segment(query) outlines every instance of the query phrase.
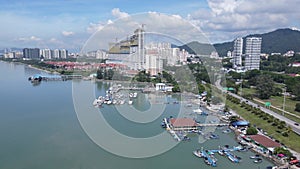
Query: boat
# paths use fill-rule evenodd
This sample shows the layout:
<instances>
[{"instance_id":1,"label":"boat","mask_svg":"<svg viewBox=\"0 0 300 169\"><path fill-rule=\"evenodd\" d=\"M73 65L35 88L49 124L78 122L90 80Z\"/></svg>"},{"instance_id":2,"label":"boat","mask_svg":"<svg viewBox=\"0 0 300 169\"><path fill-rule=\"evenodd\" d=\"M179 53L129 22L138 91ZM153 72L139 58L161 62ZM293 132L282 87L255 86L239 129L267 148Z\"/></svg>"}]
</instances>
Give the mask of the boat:
<instances>
[{"instance_id":1,"label":"boat","mask_svg":"<svg viewBox=\"0 0 300 169\"><path fill-rule=\"evenodd\" d=\"M196 109L192 111L195 113L200 114L202 113L202 110L200 109Z\"/></svg>"},{"instance_id":2,"label":"boat","mask_svg":"<svg viewBox=\"0 0 300 169\"><path fill-rule=\"evenodd\" d=\"M129 105L133 104L133 102L134 101L130 100L128 102Z\"/></svg>"},{"instance_id":3,"label":"boat","mask_svg":"<svg viewBox=\"0 0 300 169\"><path fill-rule=\"evenodd\" d=\"M262 159L260 158L255 159L253 162L256 163L261 163L262 161Z\"/></svg>"},{"instance_id":4,"label":"boat","mask_svg":"<svg viewBox=\"0 0 300 169\"><path fill-rule=\"evenodd\" d=\"M226 133L224 134L229 133L232 131L229 129L225 129L227 130L223 130L222 133Z\"/></svg>"},{"instance_id":5,"label":"boat","mask_svg":"<svg viewBox=\"0 0 300 169\"><path fill-rule=\"evenodd\" d=\"M193 150L193 153L195 156L200 158L204 156L202 154L199 150L195 150L194 152Z\"/></svg>"},{"instance_id":6,"label":"boat","mask_svg":"<svg viewBox=\"0 0 300 169\"><path fill-rule=\"evenodd\" d=\"M250 156L250 159L256 159L260 158L260 155L257 154L253 156Z\"/></svg>"},{"instance_id":7,"label":"boat","mask_svg":"<svg viewBox=\"0 0 300 169\"><path fill-rule=\"evenodd\" d=\"M219 155L224 156L225 155L224 150L219 150L218 153Z\"/></svg>"},{"instance_id":8,"label":"boat","mask_svg":"<svg viewBox=\"0 0 300 169\"><path fill-rule=\"evenodd\" d=\"M235 163L239 163L239 159L237 158L232 154L226 151L225 153L229 160Z\"/></svg>"},{"instance_id":9,"label":"boat","mask_svg":"<svg viewBox=\"0 0 300 169\"><path fill-rule=\"evenodd\" d=\"M214 139L219 139L219 136L217 134L211 133L211 136L210 134L209 138Z\"/></svg>"}]
</instances>

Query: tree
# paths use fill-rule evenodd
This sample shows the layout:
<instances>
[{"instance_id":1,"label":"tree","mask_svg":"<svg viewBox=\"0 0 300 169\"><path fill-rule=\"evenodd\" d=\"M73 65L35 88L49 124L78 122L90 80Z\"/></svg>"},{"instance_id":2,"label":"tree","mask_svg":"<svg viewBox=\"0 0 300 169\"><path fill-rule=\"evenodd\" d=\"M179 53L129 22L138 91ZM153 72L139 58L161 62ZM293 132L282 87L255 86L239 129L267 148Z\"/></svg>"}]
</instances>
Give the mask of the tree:
<instances>
[{"instance_id":1,"label":"tree","mask_svg":"<svg viewBox=\"0 0 300 169\"><path fill-rule=\"evenodd\" d=\"M198 90L199 94L203 93L205 91L205 87L200 83L198 83Z\"/></svg>"},{"instance_id":2,"label":"tree","mask_svg":"<svg viewBox=\"0 0 300 169\"><path fill-rule=\"evenodd\" d=\"M295 96L294 100L300 101L300 88L299 87L300 83L299 82L295 85L294 86L292 89L293 96L294 94Z\"/></svg>"},{"instance_id":3,"label":"tree","mask_svg":"<svg viewBox=\"0 0 300 169\"><path fill-rule=\"evenodd\" d=\"M231 123L235 122L239 120L239 117L237 116L231 116L229 119Z\"/></svg>"},{"instance_id":4,"label":"tree","mask_svg":"<svg viewBox=\"0 0 300 169\"><path fill-rule=\"evenodd\" d=\"M279 154L283 154L287 156L287 157L291 157L292 155L292 153L290 151L283 147L278 147L274 148L274 154L277 154L275 155Z\"/></svg>"},{"instance_id":5,"label":"tree","mask_svg":"<svg viewBox=\"0 0 300 169\"><path fill-rule=\"evenodd\" d=\"M274 82L272 78L268 75L262 74L264 75L259 75L256 79L257 84L256 87L258 93L258 97L261 99L269 99L272 94L273 94Z\"/></svg>"},{"instance_id":6,"label":"tree","mask_svg":"<svg viewBox=\"0 0 300 169\"><path fill-rule=\"evenodd\" d=\"M97 70L97 74L96 78L99 79L103 79L103 68L101 68Z\"/></svg>"},{"instance_id":7,"label":"tree","mask_svg":"<svg viewBox=\"0 0 300 169\"><path fill-rule=\"evenodd\" d=\"M300 103L296 103L295 107L295 111L300 112Z\"/></svg>"},{"instance_id":8,"label":"tree","mask_svg":"<svg viewBox=\"0 0 300 169\"><path fill-rule=\"evenodd\" d=\"M175 84L172 89L172 92L180 92L180 88L178 84Z\"/></svg>"},{"instance_id":9,"label":"tree","mask_svg":"<svg viewBox=\"0 0 300 169\"><path fill-rule=\"evenodd\" d=\"M107 75L106 79L111 80L112 80L112 79L114 75L114 71L111 69L108 70L106 75Z\"/></svg>"},{"instance_id":10,"label":"tree","mask_svg":"<svg viewBox=\"0 0 300 169\"><path fill-rule=\"evenodd\" d=\"M256 135L258 132L256 128L254 127L250 127L246 130L246 134L249 135Z\"/></svg>"}]
</instances>

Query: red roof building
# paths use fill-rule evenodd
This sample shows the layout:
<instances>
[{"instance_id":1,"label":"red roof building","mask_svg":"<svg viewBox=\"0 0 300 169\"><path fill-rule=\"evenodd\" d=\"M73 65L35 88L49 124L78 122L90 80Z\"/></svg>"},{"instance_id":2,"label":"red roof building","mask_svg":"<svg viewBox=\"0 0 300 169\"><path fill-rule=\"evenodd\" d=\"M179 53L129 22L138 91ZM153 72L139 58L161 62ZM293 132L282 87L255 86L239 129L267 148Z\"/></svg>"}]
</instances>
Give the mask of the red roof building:
<instances>
[{"instance_id":1,"label":"red roof building","mask_svg":"<svg viewBox=\"0 0 300 169\"><path fill-rule=\"evenodd\" d=\"M170 124L173 130L196 130L197 128L197 124L193 119L189 118L176 118L178 119L173 118L171 119L170 120Z\"/></svg>"},{"instance_id":2,"label":"red roof building","mask_svg":"<svg viewBox=\"0 0 300 169\"><path fill-rule=\"evenodd\" d=\"M263 146L267 148L270 148L281 147L281 144L277 142L276 142L269 138L263 135L262 135L256 134L258 135L250 135L249 137L256 142Z\"/></svg>"}]
</instances>

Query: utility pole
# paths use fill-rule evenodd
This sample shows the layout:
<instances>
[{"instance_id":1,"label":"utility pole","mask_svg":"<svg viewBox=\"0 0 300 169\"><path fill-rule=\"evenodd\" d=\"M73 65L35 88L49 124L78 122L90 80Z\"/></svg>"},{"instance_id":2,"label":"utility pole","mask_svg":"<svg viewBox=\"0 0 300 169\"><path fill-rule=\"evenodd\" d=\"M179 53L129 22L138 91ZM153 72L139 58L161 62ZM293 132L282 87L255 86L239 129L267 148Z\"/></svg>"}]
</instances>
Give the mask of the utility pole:
<instances>
[{"instance_id":1,"label":"utility pole","mask_svg":"<svg viewBox=\"0 0 300 169\"><path fill-rule=\"evenodd\" d=\"M242 87L243 80L243 75L242 77L243 73L241 71L241 88L240 93L241 97L243 97L242 90L243 85Z\"/></svg>"},{"instance_id":2,"label":"utility pole","mask_svg":"<svg viewBox=\"0 0 300 169\"><path fill-rule=\"evenodd\" d=\"M284 87L284 94L283 107L282 115L284 116L285 109L286 95L286 87Z\"/></svg>"}]
</instances>

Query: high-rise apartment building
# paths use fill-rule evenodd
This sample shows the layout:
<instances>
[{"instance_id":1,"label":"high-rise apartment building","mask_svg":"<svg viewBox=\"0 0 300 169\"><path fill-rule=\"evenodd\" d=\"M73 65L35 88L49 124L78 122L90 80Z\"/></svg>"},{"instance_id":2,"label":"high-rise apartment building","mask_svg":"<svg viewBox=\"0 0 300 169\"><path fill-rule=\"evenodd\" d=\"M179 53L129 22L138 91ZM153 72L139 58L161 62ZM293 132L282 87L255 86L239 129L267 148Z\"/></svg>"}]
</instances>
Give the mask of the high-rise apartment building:
<instances>
[{"instance_id":1,"label":"high-rise apartment building","mask_svg":"<svg viewBox=\"0 0 300 169\"><path fill-rule=\"evenodd\" d=\"M68 51L65 49L61 49L59 52L59 54L60 58L65 59L68 57Z\"/></svg>"},{"instance_id":2,"label":"high-rise apartment building","mask_svg":"<svg viewBox=\"0 0 300 169\"><path fill-rule=\"evenodd\" d=\"M41 49L40 51L41 57L43 57L45 59L51 59L51 50L49 49Z\"/></svg>"},{"instance_id":3,"label":"high-rise apartment building","mask_svg":"<svg viewBox=\"0 0 300 169\"><path fill-rule=\"evenodd\" d=\"M51 51L51 54L52 58L56 59L59 58L60 58L60 53L58 49L55 49Z\"/></svg>"},{"instance_id":4,"label":"high-rise apartment building","mask_svg":"<svg viewBox=\"0 0 300 169\"><path fill-rule=\"evenodd\" d=\"M243 38L237 38L234 40L233 53L232 51L233 62L233 66L235 67L242 66L242 60L243 44Z\"/></svg>"},{"instance_id":5,"label":"high-rise apartment building","mask_svg":"<svg viewBox=\"0 0 300 169\"><path fill-rule=\"evenodd\" d=\"M245 54L246 58L245 59L245 69L247 70L251 70L255 69L259 70L260 66L260 58L261 50L262 38L260 37L250 37L246 38L246 49Z\"/></svg>"},{"instance_id":6,"label":"high-rise apartment building","mask_svg":"<svg viewBox=\"0 0 300 169\"><path fill-rule=\"evenodd\" d=\"M24 58L35 59L39 59L40 57L40 49L38 48L24 48L23 51L23 56Z\"/></svg>"}]
</instances>

